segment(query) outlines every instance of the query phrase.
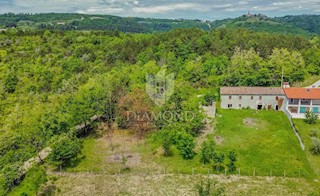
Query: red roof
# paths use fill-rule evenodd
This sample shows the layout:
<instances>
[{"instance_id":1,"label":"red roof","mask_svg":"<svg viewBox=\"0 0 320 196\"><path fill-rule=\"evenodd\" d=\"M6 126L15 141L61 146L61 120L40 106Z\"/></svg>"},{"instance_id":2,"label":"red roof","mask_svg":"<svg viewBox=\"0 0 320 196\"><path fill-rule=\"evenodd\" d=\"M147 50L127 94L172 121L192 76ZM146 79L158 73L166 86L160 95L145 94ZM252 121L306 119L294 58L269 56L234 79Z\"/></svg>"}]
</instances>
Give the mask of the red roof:
<instances>
[{"instance_id":1,"label":"red roof","mask_svg":"<svg viewBox=\"0 0 320 196\"><path fill-rule=\"evenodd\" d=\"M285 88L283 89L287 97L287 98L292 99L320 99L320 88Z\"/></svg>"}]
</instances>

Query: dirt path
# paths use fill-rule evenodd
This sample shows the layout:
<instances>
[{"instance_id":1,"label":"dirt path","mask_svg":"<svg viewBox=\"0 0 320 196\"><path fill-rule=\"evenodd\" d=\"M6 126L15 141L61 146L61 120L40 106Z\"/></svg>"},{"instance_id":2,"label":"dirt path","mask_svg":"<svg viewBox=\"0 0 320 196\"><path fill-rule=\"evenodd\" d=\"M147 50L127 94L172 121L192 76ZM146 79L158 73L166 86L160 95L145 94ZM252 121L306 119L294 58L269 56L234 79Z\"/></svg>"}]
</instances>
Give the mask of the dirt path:
<instances>
[{"instance_id":1,"label":"dirt path","mask_svg":"<svg viewBox=\"0 0 320 196\"><path fill-rule=\"evenodd\" d=\"M23 175L29 171L34 165L40 163L42 159L43 160L48 157L51 151L51 148L49 147L47 147L45 148L34 157L26 161L21 168L22 175Z\"/></svg>"},{"instance_id":2,"label":"dirt path","mask_svg":"<svg viewBox=\"0 0 320 196\"><path fill-rule=\"evenodd\" d=\"M212 133L214 132L214 125L213 127L214 121L216 108L216 103L212 104L214 105L208 107L204 106L202 106L202 108L207 117L206 117L205 121L205 125L204 129L201 130L201 134L196 140L196 149L198 149L200 148L202 143L207 140L207 136Z\"/></svg>"},{"instance_id":3,"label":"dirt path","mask_svg":"<svg viewBox=\"0 0 320 196\"><path fill-rule=\"evenodd\" d=\"M318 80L318 81L309 86L305 87L308 88L319 88L320 86L320 80Z\"/></svg>"}]
</instances>

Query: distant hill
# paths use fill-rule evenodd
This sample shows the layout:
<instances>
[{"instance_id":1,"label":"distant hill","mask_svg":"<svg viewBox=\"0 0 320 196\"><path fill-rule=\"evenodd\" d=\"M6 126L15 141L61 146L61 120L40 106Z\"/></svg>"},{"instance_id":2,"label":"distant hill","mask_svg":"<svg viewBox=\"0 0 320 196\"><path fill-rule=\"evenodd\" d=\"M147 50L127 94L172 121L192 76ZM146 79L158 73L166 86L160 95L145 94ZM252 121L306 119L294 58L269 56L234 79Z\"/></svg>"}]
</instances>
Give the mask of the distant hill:
<instances>
[{"instance_id":1,"label":"distant hill","mask_svg":"<svg viewBox=\"0 0 320 196\"><path fill-rule=\"evenodd\" d=\"M295 16L291 16L279 17L274 18L274 20L279 22L287 24L298 28L302 29L311 33L320 34L320 15L299 15Z\"/></svg>"},{"instance_id":2,"label":"distant hill","mask_svg":"<svg viewBox=\"0 0 320 196\"><path fill-rule=\"evenodd\" d=\"M30 28L35 29L64 30L115 30L123 32L143 33L164 32L179 28L199 28L203 30L209 30L213 28L244 28L257 31L286 34L301 35L309 37L313 34L317 34L320 35L320 15L308 15L290 16L271 18L261 14L247 14L237 18L212 21L191 20L181 19L174 19L176 20L166 19L138 18L134 17L120 17L108 15L92 15L69 13L64 14L58 13L34 14L15 14L9 13L7 14L0 15L0 29L7 28L16 27L24 29Z\"/></svg>"},{"instance_id":3,"label":"distant hill","mask_svg":"<svg viewBox=\"0 0 320 196\"><path fill-rule=\"evenodd\" d=\"M38 14L14 14L10 13L1 15L0 16L0 28L20 27L21 28L47 29L58 30L117 30L123 32L145 33L158 32L162 32L167 31L178 28L187 28L194 27L206 30L210 30L210 22L206 22L198 20L192 20L178 19L174 20L164 19L137 18L133 17L121 17L106 15L96 15L74 14L62 14L58 13Z\"/></svg>"},{"instance_id":4,"label":"distant hill","mask_svg":"<svg viewBox=\"0 0 320 196\"><path fill-rule=\"evenodd\" d=\"M256 31L260 31L274 33L291 34L308 36L312 33L315 33L310 31L306 29L299 28L298 26L295 26L290 23L285 22L285 20L279 20L282 18L270 18L264 15L260 14L247 14L240 17L232 19L227 19L215 21L212 23L212 27L215 28L245 28Z\"/></svg>"}]
</instances>

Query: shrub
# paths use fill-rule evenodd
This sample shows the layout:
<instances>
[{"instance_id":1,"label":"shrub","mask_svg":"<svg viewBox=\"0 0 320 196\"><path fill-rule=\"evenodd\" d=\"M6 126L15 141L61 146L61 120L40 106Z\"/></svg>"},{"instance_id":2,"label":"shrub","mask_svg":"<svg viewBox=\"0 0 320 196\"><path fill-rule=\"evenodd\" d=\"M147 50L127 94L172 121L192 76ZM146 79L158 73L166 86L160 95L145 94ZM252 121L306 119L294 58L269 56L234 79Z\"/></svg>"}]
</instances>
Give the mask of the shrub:
<instances>
[{"instance_id":1,"label":"shrub","mask_svg":"<svg viewBox=\"0 0 320 196\"><path fill-rule=\"evenodd\" d=\"M313 137L317 138L318 136L319 131L317 130L311 130L310 135L312 137Z\"/></svg>"},{"instance_id":2,"label":"shrub","mask_svg":"<svg viewBox=\"0 0 320 196\"><path fill-rule=\"evenodd\" d=\"M230 172L234 172L236 170L235 163L237 160L237 156L235 151L230 151L228 155L229 161L229 163L227 165L229 169Z\"/></svg>"},{"instance_id":3,"label":"shrub","mask_svg":"<svg viewBox=\"0 0 320 196\"><path fill-rule=\"evenodd\" d=\"M225 158L225 154L221 152L222 153L215 153L213 157L213 159L215 164L214 169L217 171L221 171L222 167L222 165L224 162Z\"/></svg>"},{"instance_id":4,"label":"shrub","mask_svg":"<svg viewBox=\"0 0 320 196\"><path fill-rule=\"evenodd\" d=\"M203 164L207 164L210 163L215 153L214 149L215 143L212 141L208 141L210 142L204 142L202 145L201 151L200 154L200 159Z\"/></svg>"},{"instance_id":5,"label":"shrub","mask_svg":"<svg viewBox=\"0 0 320 196\"><path fill-rule=\"evenodd\" d=\"M162 143L162 147L164 151L164 156L169 157L167 156L172 156L171 145L172 147L172 140L169 134L167 132L164 136L163 142Z\"/></svg>"},{"instance_id":6,"label":"shrub","mask_svg":"<svg viewBox=\"0 0 320 196\"><path fill-rule=\"evenodd\" d=\"M187 133L183 132L178 132L175 138L175 140L177 148L180 152L180 154L183 158L184 159L191 159L193 158L195 154L193 150L195 146L195 144L194 137L191 135Z\"/></svg>"},{"instance_id":7,"label":"shrub","mask_svg":"<svg viewBox=\"0 0 320 196\"><path fill-rule=\"evenodd\" d=\"M200 183L196 184L195 187L199 196L220 196L224 195L225 189L221 187L218 185L217 181L212 181L209 179L205 180L207 181L201 180Z\"/></svg>"},{"instance_id":8,"label":"shrub","mask_svg":"<svg viewBox=\"0 0 320 196\"><path fill-rule=\"evenodd\" d=\"M312 143L310 149L310 150L313 155L320 155L320 139L318 138L312 138Z\"/></svg>"},{"instance_id":9,"label":"shrub","mask_svg":"<svg viewBox=\"0 0 320 196\"><path fill-rule=\"evenodd\" d=\"M311 124L315 124L318 119L318 115L315 113L308 111L307 111L305 115L306 119L305 120L306 123Z\"/></svg>"},{"instance_id":10,"label":"shrub","mask_svg":"<svg viewBox=\"0 0 320 196\"><path fill-rule=\"evenodd\" d=\"M19 185L12 190L11 194L14 195L36 195L37 192L40 187L41 186L47 182L47 178L45 170L41 167L35 166L30 170L28 171L23 180Z\"/></svg>"},{"instance_id":11,"label":"shrub","mask_svg":"<svg viewBox=\"0 0 320 196\"><path fill-rule=\"evenodd\" d=\"M81 149L81 146L79 140L75 138L72 139L66 135L62 135L58 140L54 142L52 147L52 151L50 155L50 160L53 165L60 166L66 166L72 162L77 156Z\"/></svg>"}]
</instances>

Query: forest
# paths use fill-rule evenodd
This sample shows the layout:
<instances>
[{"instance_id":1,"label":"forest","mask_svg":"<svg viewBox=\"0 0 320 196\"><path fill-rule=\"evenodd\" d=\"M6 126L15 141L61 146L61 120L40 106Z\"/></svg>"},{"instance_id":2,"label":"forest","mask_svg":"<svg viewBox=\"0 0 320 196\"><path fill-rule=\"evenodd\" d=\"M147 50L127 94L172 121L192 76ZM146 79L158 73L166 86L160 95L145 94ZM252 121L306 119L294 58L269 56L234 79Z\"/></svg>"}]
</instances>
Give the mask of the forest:
<instances>
[{"instance_id":1,"label":"forest","mask_svg":"<svg viewBox=\"0 0 320 196\"><path fill-rule=\"evenodd\" d=\"M152 130L170 130L179 140L190 142L196 137L203 126L204 117L199 110L199 101L195 98L200 92L205 92L203 103L219 99L219 87L224 86L280 86L282 68L284 68L284 80L293 83L300 82L314 75L320 75L320 40L318 36L308 38L301 36L256 32L244 29L218 29L207 31L195 28L189 29L178 29L167 32L150 34L127 34L116 31L69 31L9 29L0 33L0 176L0 194L5 194L17 184L22 163L47 146L57 146L57 142L77 141L88 134L96 124L92 123L92 116L100 116L102 120L111 124L117 122L118 126L126 128L135 127L138 137L143 137ZM175 91L168 101L160 108L151 101L145 91L146 74L155 74L164 69L175 75ZM192 110L197 116L192 122L181 120L169 123L158 120L142 125L131 119L126 119L124 112L128 110L138 112L159 113L168 109L181 113ZM188 159L193 154L184 149L180 154ZM51 164L64 166L65 162L57 160ZM74 150L78 151L79 145L74 145ZM85 125L80 130L77 125Z\"/></svg>"},{"instance_id":2,"label":"forest","mask_svg":"<svg viewBox=\"0 0 320 196\"><path fill-rule=\"evenodd\" d=\"M148 18L126 17L121 17L109 15L90 15L84 14L62 13L25 14L18 14L9 13L0 15L0 28L38 29L43 30L107 30L124 32L139 33L165 32L179 28L197 28L205 30L209 30L217 28L244 28L258 32L263 32L287 34L300 35L311 38L313 34L320 35L320 16L316 15L304 15L277 17L273 18L262 14L248 14L233 18L210 21L179 19L160 19Z\"/></svg>"}]
</instances>

